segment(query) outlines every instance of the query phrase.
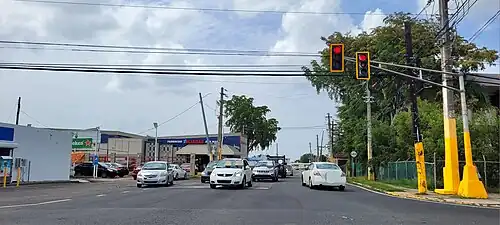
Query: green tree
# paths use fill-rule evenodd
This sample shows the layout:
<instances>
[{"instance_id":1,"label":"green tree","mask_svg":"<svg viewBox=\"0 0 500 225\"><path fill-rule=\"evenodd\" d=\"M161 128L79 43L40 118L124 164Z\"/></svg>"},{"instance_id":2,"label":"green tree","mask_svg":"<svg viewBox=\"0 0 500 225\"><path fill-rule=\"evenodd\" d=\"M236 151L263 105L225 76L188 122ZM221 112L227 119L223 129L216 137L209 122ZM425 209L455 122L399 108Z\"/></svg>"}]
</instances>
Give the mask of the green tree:
<instances>
[{"instance_id":1,"label":"green tree","mask_svg":"<svg viewBox=\"0 0 500 225\"><path fill-rule=\"evenodd\" d=\"M353 63L347 62L344 73L324 76L329 73L329 65L328 44L333 43L344 43L346 56L354 56L356 51L369 51L373 60L402 64L406 63L405 57L404 22L409 20L412 25L412 34L414 55L420 59L420 66L426 68L440 70L441 60L437 57L440 53L440 45L436 38L440 27L438 21L433 19L412 20L408 14L396 13L385 18L383 26L374 29L369 33L363 33L355 36L336 32L329 36L320 38L327 46L319 52L323 55L320 61L313 60L309 67L303 67L306 77L318 92L324 91L339 104L338 111L339 126L342 134L335 144L334 149L347 153L355 149L359 154L361 164L366 165L366 106L364 99L367 84L370 89L374 100L372 107L373 165L389 161L413 159L414 155L409 96L409 84L408 79L376 69L371 69L371 79L368 83L355 79L355 68ZM424 148L442 156L444 148L443 137L443 124L440 87L427 87L420 92L418 97L423 100L419 102L421 122L421 128L424 138ZM484 69L486 65L490 65L498 58L497 51L479 47L460 36L454 38L452 56L454 63L453 67L465 72L476 71ZM477 83L466 82L468 104L471 109L478 111L488 108L488 102L485 94ZM441 75L425 73L423 78L441 83ZM486 130L492 127L485 127L486 121L484 118L476 130ZM475 125L471 125L471 135L476 137L484 135L472 130ZM392 66L392 70L403 72L408 71ZM456 115L460 115L460 106L456 108ZM457 105L459 100L457 92L456 101ZM491 140L484 140L488 144Z\"/></svg>"},{"instance_id":2,"label":"green tree","mask_svg":"<svg viewBox=\"0 0 500 225\"><path fill-rule=\"evenodd\" d=\"M253 98L242 95L241 96L233 95L231 99L224 101L224 113L227 119L225 125L229 127L232 132L242 132L248 137L248 150L250 151L254 150L258 147L264 149L270 146L277 138L277 133L280 129L278 125L278 120L274 118L267 118L267 114L271 111L267 106L255 106L253 102Z\"/></svg>"}]
</instances>

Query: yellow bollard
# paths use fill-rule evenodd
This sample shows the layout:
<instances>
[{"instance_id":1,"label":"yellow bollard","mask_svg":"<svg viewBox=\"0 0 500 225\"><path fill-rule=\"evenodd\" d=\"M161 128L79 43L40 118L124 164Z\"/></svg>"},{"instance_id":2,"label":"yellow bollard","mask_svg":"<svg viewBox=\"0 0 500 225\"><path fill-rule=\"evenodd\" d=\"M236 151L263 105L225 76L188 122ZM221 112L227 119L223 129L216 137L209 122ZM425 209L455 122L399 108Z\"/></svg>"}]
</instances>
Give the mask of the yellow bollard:
<instances>
[{"instance_id":1,"label":"yellow bollard","mask_svg":"<svg viewBox=\"0 0 500 225\"><path fill-rule=\"evenodd\" d=\"M3 185L4 188L6 188L7 180L8 169L5 165L4 170Z\"/></svg>"},{"instance_id":2,"label":"yellow bollard","mask_svg":"<svg viewBox=\"0 0 500 225\"><path fill-rule=\"evenodd\" d=\"M17 169L17 182L16 187L19 187L20 183L21 173L21 169L19 166Z\"/></svg>"}]
</instances>

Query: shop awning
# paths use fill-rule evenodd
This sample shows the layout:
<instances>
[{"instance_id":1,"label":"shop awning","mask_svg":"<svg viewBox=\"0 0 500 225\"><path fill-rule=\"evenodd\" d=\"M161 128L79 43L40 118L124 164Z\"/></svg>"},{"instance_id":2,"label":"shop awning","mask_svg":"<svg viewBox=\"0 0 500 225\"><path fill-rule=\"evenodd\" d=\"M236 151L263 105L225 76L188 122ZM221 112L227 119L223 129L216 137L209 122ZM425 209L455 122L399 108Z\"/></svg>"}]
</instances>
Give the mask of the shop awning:
<instances>
[{"instance_id":1,"label":"shop awning","mask_svg":"<svg viewBox=\"0 0 500 225\"><path fill-rule=\"evenodd\" d=\"M207 155L208 153L207 145L199 145L191 144L193 145L188 145L177 151L176 154L181 155L189 155L195 153L193 154L200 155ZM223 145L222 148L222 155L235 155L235 151L232 147L227 145Z\"/></svg>"},{"instance_id":2,"label":"shop awning","mask_svg":"<svg viewBox=\"0 0 500 225\"><path fill-rule=\"evenodd\" d=\"M0 148L12 148L10 149L17 148L18 146L18 144L14 142L4 141L0 141Z\"/></svg>"}]
</instances>

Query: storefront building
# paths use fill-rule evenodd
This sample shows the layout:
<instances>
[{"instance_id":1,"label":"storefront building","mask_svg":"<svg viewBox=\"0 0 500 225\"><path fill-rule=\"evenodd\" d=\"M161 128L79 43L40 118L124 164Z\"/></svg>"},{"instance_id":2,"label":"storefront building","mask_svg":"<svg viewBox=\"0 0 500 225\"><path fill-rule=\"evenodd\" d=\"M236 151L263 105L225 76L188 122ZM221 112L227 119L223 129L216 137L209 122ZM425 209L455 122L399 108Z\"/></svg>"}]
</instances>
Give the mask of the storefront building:
<instances>
[{"instance_id":1,"label":"storefront building","mask_svg":"<svg viewBox=\"0 0 500 225\"><path fill-rule=\"evenodd\" d=\"M18 175L17 171L20 171L19 176L21 182L42 181L68 181L70 176L70 159L72 139L71 135L65 132L56 131L39 128L0 123L0 158L2 166L0 168L2 177L6 171L9 180L16 181Z\"/></svg>"}]
</instances>

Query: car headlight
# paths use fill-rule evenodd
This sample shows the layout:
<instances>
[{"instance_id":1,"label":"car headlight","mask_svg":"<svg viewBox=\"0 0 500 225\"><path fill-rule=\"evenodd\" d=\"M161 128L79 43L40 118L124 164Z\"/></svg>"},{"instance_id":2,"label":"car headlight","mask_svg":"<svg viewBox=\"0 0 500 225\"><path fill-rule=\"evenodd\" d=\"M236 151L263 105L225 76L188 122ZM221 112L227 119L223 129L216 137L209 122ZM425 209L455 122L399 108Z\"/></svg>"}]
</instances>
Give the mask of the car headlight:
<instances>
[{"instance_id":1,"label":"car headlight","mask_svg":"<svg viewBox=\"0 0 500 225\"><path fill-rule=\"evenodd\" d=\"M237 172L236 173L235 171L234 176L238 176L237 177L242 175L242 172L240 171Z\"/></svg>"},{"instance_id":2,"label":"car headlight","mask_svg":"<svg viewBox=\"0 0 500 225\"><path fill-rule=\"evenodd\" d=\"M167 176L167 172L163 172L159 174L161 175L159 176Z\"/></svg>"},{"instance_id":3,"label":"car headlight","mask_svg":"<svg viewBox=\"0 0 500 225\"><path fill-rule=\"evenodd\" d=\"M204 171L203 170L202 175L207 175L207 173L208 172Z\"/></svg>"}]
</instances>

